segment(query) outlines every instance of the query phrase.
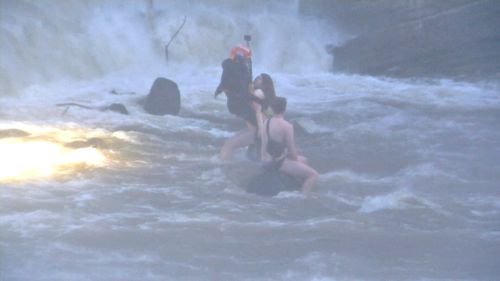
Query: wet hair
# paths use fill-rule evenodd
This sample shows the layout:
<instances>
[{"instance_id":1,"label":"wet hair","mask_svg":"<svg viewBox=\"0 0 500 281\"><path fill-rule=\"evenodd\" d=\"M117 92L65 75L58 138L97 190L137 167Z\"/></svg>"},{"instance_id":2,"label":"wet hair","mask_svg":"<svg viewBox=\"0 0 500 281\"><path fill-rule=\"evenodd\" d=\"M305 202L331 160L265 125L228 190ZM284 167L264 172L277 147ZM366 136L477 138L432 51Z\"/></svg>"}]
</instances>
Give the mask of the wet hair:
<instances>
[{"instance_id":1,"label":"wet hair","mask_svg":"<svg viewBox=\"0 0 500 281\"><path fill-rule=\"evenodd\" d=\"M262 81L260 88L263 91L265 99L264 97L265 103L270 105L272 102L276 97L276 95L273 81L269 74L265 73L261 73L259 76L261 77Z\"/></svg>"},{"instance_id":2,"label":"wet hair","mask_svg":"<svg viewBox=\"0 0 500 281\"><path fill-rule=\"evenodd\" d=\"M278 97L274 98L270 105L271 105L271 108L275 114L281 114L285 112L286 111L287 103L287 99L283 97Z\"/></svg>"}]
</instances>

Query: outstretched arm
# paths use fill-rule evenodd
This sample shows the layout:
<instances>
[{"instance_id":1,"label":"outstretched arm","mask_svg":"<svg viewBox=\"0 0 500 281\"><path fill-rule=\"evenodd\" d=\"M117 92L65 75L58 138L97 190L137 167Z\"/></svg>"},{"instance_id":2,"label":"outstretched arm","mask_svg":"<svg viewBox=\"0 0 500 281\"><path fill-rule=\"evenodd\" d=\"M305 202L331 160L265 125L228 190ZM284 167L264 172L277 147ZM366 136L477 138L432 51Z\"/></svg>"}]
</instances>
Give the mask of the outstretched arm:
<instances>
[{"instance_id":1,"label":"outstretched arm","mask_svg":"<svg viewBox=\"0 0 500 281\"><path fill-rule=\"evenodd\" d=\"M252 108L254 109L256 117L257 125L257 134L261 141L260 152L261 156L261 160L264 160L266 155L265 154L265 144L264 144L266 136L265 137L264 120L264 116L262 112L262 106L259 102L253 101L252 104ZM254 97L260 101L264 100L265 97L263 92L259 89L254 89L252 84L250 84L249 88L252 93L253 93Z\"/></svg>"},{"instance_id":2,"label":"outstretched arm","mask_svg":"<svg viewBox=\"0 0 500 281\"><path fill-rule=\"evenodd\" d=\"M215 98L221 93L225 90L227 82L229 79L230 78L228 73L227 68L230 67L231 63L230 59L227 59L222 62L222 72L220 82L214 93L214 98Z\"/></svg>"},{"instance_id":3,"label":"outstretched arm","mask_svg":"<svg viewBox=\"0 0 500 281\"><path fill-rule=\"evenodd\" d=\"M261 159L264 159L265 155L264 156L265 151L264 146L264 140L265 136L263 122L264 122L263 117L262 111L262 107L259 103L255 102L252 102L252 107L255 113L257 124L257 137L260 138L261 144L260 149Z\"/></svg>"}]
</instances>

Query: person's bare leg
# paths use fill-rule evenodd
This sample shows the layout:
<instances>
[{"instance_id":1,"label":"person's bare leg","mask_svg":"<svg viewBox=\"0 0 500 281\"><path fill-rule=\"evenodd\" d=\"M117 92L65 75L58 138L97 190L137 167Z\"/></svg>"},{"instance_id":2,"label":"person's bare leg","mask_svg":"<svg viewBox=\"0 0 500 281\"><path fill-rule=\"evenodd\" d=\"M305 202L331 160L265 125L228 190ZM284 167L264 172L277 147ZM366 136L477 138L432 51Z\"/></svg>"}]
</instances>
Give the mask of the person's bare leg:
<instances>
[{"instance_id":1,"label":"person's bare leg","mask_svg":"<svg viewBox=\"0 0 500 281\"><path fill-rule=\"evenodd\" d=\"M253 143L255 135L256 129L251 123L245 122L247 129L238 133L226 141L221 149L219 157L223 160L229 160L236 149L247 146Z\"/></svg>"},{"instance_id":2,"label":"person's bare leg","mask_svg":"<svg viewBox=\"0 0 500 281\"><path fill-rule=\"evenodd\" d=\"M314 170L314 172L306 178L302 187L302 191L305 193L309 193L313 188L316 182L318 177L318 173Z\"/></svg>"},{"instance_id":3,"label":"person's bare leg","mask_svg":"<svg viewBox=\"0 0 500 281\"><path fill-rule=\"evenodd\" d=\"M302 192L306 193L310 192L313 188L317 180L318 174L314 169L307 165L298 161L294 161L286 158L279 170L294 177L301 180L305 180L302 186Z\"/></svg>"},{"instance_id":4,"label":"person's bare leg","mask_svg":"<svg viewBox=\"0 0 500 281\"><path fill-rule=\"evenodd\" d=\"M221 149L220 154L220 158L223 160L227 160L231 158L233 151L239 148L247 146L254 142L254 134L252 131L248 130L244 130L239 132L235 135L226 141Z\"/></svg>"}]
</instances>

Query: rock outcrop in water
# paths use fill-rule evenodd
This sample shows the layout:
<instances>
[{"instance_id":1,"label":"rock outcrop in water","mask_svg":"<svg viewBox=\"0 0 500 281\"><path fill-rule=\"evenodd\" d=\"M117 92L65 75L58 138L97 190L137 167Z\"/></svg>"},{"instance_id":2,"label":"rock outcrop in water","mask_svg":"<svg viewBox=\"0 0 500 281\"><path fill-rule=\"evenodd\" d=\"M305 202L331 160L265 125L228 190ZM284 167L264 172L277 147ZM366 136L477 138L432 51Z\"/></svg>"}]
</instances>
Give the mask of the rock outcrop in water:
<instances>
[{"instance_id":1,"label":"rock outcrop in water","mask_svg":"<svg viewBox=\"0 0 500 281\"><path fill-rule=\"evenodd\" d=\"M164 115L168 114L173 115L178 115L180 108L180 92L176 83L173 81L165 78L159 77L154 82L151 88L149 93L144 102L144 109L149 113L155 115Z\"/></svg>"},{"instance_id":2,"label":"rock outcrop in water","mask_svg":"<svg viewBox=\"0 0 500 281\"><path fill-rule=\"evenodd\" d=\"M298 191L301 187L301 183L300 183L292 177L288 175L278 171L271 167L266 167L257 175L251 178L248 183L246 189L247 192L263 196L274 196L283 191Z\"/></svg>"},{"instance_id":3,"label":"rock outcrop in water","mask_svg":"<svg viewBox=\"0 0 500 281\"><path fill-rule=\"evenodd\" d=\"M441 1L425 0L403 1L380 0L375 1L323 0L315 0L301 2L302 13L320 14L329 18L335 27L355 37L339 46L328 48L334 58L333 71L357 73L373 75L383 75L405 77L448 77L471 78L498 77L500 73L500 1L492 0L479 1L461 0L445 0Z\"/></svg>"}]
</instances>

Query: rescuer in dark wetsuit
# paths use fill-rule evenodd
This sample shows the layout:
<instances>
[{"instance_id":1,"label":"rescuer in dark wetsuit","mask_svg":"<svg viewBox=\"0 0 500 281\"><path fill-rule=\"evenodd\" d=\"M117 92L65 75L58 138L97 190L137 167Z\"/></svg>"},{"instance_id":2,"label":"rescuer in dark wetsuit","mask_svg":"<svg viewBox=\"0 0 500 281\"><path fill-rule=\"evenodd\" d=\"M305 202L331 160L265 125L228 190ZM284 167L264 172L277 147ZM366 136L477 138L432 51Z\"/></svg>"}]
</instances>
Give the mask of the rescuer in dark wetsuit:
<instances>
[{"instance_id":1,"label":"rescuer in dark wetsuit","mask_svg":"<svg viewBox=\"0 0 500 281\"><path fill-rule=\"evenodd\" d=\"M227 107L230 113L242 118L246 123L246 130L239 132L224 143L220 153L220 158L227 161L231 156L234 149L247 146L254 143L258 125L256 115L252 105L253 97L252 93L253 91L252 87L251 66L250 62L251 58L251 51L247 48L242 46L232 47L229 58L223 61L222 66L223 70L220 83L215 92L215 97L224 92L227 98Z\"/></svg>"},{"instance_id":2,"label":"rescuer in dark wetsuit","mask_svg":"<svg viewBox=\"0 0 500 281\"><path fill-rule=\"evenodd\" d=\"M227 98L227 107L230 113L236 115L252 125L257 126L255 115L251 106L251 102L250 87L252 80L248 63L251 56L251 51L247 48L239 46L231 49L230 58L223 61L222 65L223 71L220 83L215 92L215 97L224 92Z\"/></svg>"}]
</instances>

